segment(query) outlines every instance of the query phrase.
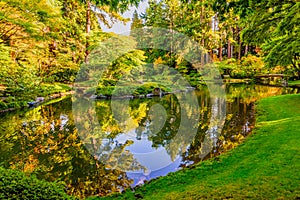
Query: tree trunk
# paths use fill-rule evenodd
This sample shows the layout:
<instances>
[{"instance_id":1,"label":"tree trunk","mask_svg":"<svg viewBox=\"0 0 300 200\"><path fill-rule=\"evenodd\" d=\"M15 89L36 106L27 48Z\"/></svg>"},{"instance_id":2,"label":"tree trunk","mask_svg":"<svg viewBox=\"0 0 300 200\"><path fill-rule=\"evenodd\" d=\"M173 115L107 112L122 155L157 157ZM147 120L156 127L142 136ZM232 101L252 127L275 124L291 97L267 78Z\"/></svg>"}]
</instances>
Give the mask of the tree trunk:
<instances>
[{"instance_id":1,"label":"tree trunk","mask_svg":"<svg viewBox=\"0 0 300 200\"><path fill-rule=\"evenodd\" d=\"M241 54L242 44L240 33L240 30L238 27L238 39L239 43L238 52L238 59L240 62L241 58Z\"/></svg>"},{"instance_id":2,"label":"tree trunk","mask_svg":"<svg viewBox=\"0 0 300 200\"><path fill-rule=\"evenodd\" d=\"M248 45L246 45L245 48L245 55L247 55L248 51Z\"/></svg>"},{"instance_id":3,"label":"tree trunk","mask_svg":"<svg viewBox=\"0 0 300 200\"><path fill-rule=\"evenodd\" d=\"M229 60L231 57L231 43L229 39L228 41L227 54Z\"/></svg>"},{"instance_id":4,"label":"tree trunk","mask_svg":"<svg viewBox=\"0 0 300 200\"><path fill-rule=\"evenodd\" d=\"M222 49L222 44L221 42L219 49L219 60L222 61L223 60L222 57L222 53L223 47Z\"/></svg>"},{"instance_id":5,"label":"tree trunk","mask_svg":"<svg viewBox=\"0 0 300 200\"><path fill-rule=\"evenodd\" d=\"M242 45L240 40L239 44L238 53L238 60L241 60L241 51Z\"/></svg>"},{"instance_id":6,"label":"tree trunk","mask_svg":"<svg viewBox=\"0 0 300 200\"><path fill-rule=\"evenodd\" d=\"M202 48L201 55L201 66L203 67L205 63L205 60L204 62L205 58L205 51L204 44L205 46L205 41L206 40L202 39L201 43L203 50Z\"/></svg>"},{"instance_id":7,"label":"tree trunk","mask_svg":"<svg viewBox=\"0 0 300 200\"><path fill-rule=\"evenodd\" d=\"M228 55L228 59L232 58L233 56L233 46L231 44L230 37L234 38L233 37L234 33L233 32L233 28L231 27L229 27L229 33L232 35L229 35L228 44L228 53L227 51Z\"/></svg>"},{"instance_id":8,"label":"tree trunk","mask_svg":"<svg viewBox=\"0 0 300 200\"><path fill-rule=\"evenodd\" d=\"M201 44L203 49L201 53L201 66L203 67L205 63L204 58L205 60L205 49L204 45L205 45L204 35L202 35L202 37ZM204 8L202 4L201 5L201 10L200 19L200 23L202 26L203 20ZM202 2L202 0L201 0L201 4Z\"/></svg>"},{"instance_id":9,"label":"tree trunk","mask_svg":"<svg viewBox=\"0 0 300 200\"><path fill-rule=\"evenodd\" d=\"M88 59L89 53L90 53L88 49L89 47L89 36L91 29L91 15L90 17L91 11L91 4L90 0L87 0L87 5L86 20L86 35L87 33L86 39L86 43L85 58L85 63L88 63Z\"/></svg>"}]
</instances>

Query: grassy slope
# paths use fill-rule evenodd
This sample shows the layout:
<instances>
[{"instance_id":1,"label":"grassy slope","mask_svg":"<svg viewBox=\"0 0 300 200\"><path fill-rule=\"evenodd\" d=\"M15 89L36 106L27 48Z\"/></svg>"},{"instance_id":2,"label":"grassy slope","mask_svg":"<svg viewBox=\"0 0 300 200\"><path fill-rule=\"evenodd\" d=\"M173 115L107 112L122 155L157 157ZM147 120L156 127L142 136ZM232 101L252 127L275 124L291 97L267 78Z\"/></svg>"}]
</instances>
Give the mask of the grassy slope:
<instances>
[{"instance_id":1,"label":"grassy slope","mask_svg":"<svg viewBox=\"0 0 300 200\"><path fill-rule=\"evenodd\" d=\"M134 199L138 198L151 199L197 199L201 198L218 199L230 198L239 199L249 198L254 199L293 199L300 198L300 95L288 95L284 96L273 97L261 100L258 105L259 114L256 132L248 137L246 141L237 148L211 161L204 162L191 169L186 169L155 180L137 189L134 193L128 190L120 196L105 197L108 199Z\"/></svg>"}]
</instances>

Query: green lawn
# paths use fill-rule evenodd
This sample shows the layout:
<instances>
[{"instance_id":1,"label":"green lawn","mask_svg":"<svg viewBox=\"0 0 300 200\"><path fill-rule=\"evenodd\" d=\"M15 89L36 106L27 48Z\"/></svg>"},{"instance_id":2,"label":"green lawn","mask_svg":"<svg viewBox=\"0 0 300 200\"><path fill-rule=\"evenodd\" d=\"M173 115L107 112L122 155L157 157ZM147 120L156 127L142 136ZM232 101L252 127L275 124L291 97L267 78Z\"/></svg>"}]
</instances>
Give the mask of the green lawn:
<instances>
[{"instance_id":1,"label":"green lawn","mask_svg":"<svg viewBox=\"0 0 300 200\"><path fill-rule=\"evenodd\" d=\"M128 190L121 195L108 197L103 199L136 199L140 198L149 199L208 199L224 199L228 198L239 199L251 198L252 199L300 199L300 95L285 95L264 99L259 102L256 108L258 111L257 127L253 134L249 136L243 144L227 153L213 160L206 161L199 164L194 168L190 169L186 169L152 181L139 188L136 188L135 192Z\"/></svg>"},{"instance_id":2,"label":"green lawn","mask_svg":"<svg viewBox=\"0 0 300 200\"><path fill-rule=\"evenodd\" d=\"M49 84L44 83L40 86L40 90L39 92L41 93L37 94L41 96L46 96L57 93L62 93L67 92L72 90L73 89L69 86L65 84L61 83L50 83L52 84L48 83Z\"/></svg>"}]
</instances>

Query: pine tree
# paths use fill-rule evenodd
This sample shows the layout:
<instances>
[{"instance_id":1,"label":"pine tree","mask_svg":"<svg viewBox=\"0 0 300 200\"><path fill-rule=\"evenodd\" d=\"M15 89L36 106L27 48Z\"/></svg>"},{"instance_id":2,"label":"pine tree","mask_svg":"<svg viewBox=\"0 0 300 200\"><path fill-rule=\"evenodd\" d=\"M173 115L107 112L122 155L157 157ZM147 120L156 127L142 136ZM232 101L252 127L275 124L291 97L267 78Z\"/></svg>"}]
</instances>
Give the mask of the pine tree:
<instances>
[{"instance_id":1,"label":"pine tree","mask_svg":"<svg viewBox=\"0 0 300 200\"><path fill-rule=\"evenodd\" d=\"M133 15L131 27L131 30L133 30L137 28L142 28L142 20L140 19L138 14L136 10L135 11Z\"/></svg>"},{"instance_id":2,"label":"pine tree","mask_svg":"<svg viewBox=\"0 0 300 200\"><path fill-rule=\"evenodd\" d=\"M300 79L300 31L299 33L300 17L299 13L300 7L300 2L296 0L289 1L287 0L272 0L270 1L264 0L262 1L253 1L250 5L254 12L248 17L249 23L243 33L243 38L254 45L262 46L267 63L271 66L275 66L279 65L289 67L287 66L292 66Z\"/></svg>"}]
</instances>

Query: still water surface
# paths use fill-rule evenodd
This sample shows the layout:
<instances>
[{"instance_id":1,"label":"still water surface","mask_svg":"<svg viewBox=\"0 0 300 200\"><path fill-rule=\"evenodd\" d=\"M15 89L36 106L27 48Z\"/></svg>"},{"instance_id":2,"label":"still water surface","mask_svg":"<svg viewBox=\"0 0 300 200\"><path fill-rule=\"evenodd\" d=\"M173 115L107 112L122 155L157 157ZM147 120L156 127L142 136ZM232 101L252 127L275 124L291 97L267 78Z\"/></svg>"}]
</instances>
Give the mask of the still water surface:
<instances>
[{"instance_id":1,"label":"still water surface","mask_svg":"<svg viewBox=\"0 0 300 200\"><path fill-rule=\"evenodd\" d=\"M292 93L298 93L297 89L244 84L226 85L226 102L212 101L206 88L195 91L200 110L192 109L188 107L183 111L177 99L186 97L186 93L180 93L168 95L161 98L136 99L130 100L129 107L123 108L118 108L122 113L124 108L128 110L133 121L125 127L113 117L110 101L95 101L97 120L102 130L94 129L89 122L88 112L73 116L72 108L72 97L33 108L4 114L0 114L0 165L9 168L19 169L27 173L34 173L38 178L50 181L65 181L67 192L75 196L84 197L94 195L106 195L157 177L176 171L184 167L218 155L237 146L252 130L255 122L254 113L254 102L264 97ZM207 153L203 153L206 147L204 143L205 137L210 131L211 119L215 112L219 113L218 106L221 102L226 104L226 118L223 123L221 134L217 136L213 134L209 136L211 140L211 147ZM188 132L189 127L181 128L182 112L186 113L190 121L194 120L193 116L200 113L195 135L191 138L178 136L178 131ZM83 122L85 132L79 132L74 123L79 120Z\"/></svg>"}]
</instances>

